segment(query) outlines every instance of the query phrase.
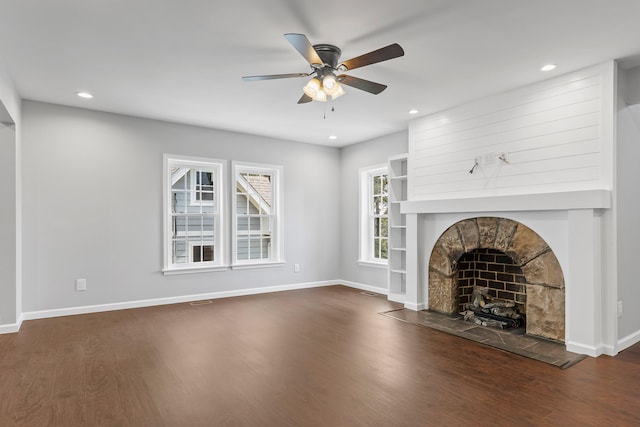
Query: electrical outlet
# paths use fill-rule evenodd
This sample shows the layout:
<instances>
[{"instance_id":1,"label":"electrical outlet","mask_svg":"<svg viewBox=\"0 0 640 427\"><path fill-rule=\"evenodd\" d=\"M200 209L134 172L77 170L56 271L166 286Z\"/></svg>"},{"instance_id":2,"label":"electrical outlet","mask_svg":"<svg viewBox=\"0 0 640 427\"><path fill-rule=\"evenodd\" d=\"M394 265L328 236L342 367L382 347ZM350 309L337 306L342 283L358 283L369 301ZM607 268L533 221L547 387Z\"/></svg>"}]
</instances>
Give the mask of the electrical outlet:
<instances>
[{"instance_id":1,"label":"electrical outlet","mask_svg":"<svg viewBox=\"0 0 640 427\"><path fill-rule=\"evenodd\" d=\"M86 289L86 279L76 279L75 283L76 289L76 291L85 291Z\"/></svg>"},{"instance_id":2,"label":"electrical outlet","mask_svg":"<svg viewBox=\"0 0 640 427\"><path fill-rule=\"evenodd\" d=\"M618 318L621 318L623 315L623 305L622 301L618 301L617 306L617 312Z\"/></svg>"},{"instance_id":3,"label":"electrical outlet","mask_svg":"<svg viewBox=\"0 0 640 427\"><path fill-rule=\"evenodd\" d=\"M296 272L296 273L300 271L300 265L298 264L294 264L294 272Z\"/></svg>"}]
</instances>

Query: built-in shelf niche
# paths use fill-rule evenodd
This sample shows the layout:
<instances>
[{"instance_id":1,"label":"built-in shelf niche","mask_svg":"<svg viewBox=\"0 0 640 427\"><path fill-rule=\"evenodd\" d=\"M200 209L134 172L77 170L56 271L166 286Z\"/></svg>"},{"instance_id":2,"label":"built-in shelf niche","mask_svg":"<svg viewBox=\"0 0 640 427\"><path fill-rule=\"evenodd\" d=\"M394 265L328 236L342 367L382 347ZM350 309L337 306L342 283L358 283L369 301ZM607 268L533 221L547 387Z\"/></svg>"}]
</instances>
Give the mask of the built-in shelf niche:
<instances>
[{"instance_id":1,"label":"built-in shelf niche","mask_svg":"<svg viewBox=\"0 0 640 427\"><path fill-rule=\"evenodd\" d=\"M405 215L401 213L400 207L400 203L407 200L407 155L404 154L392 157L388 160L389 180L389 228L388 232L389 240L388 264L389 268L388 275L388 298L393 301L404 302L406 291L406 220Z\"/></svg>"}]
</instances>

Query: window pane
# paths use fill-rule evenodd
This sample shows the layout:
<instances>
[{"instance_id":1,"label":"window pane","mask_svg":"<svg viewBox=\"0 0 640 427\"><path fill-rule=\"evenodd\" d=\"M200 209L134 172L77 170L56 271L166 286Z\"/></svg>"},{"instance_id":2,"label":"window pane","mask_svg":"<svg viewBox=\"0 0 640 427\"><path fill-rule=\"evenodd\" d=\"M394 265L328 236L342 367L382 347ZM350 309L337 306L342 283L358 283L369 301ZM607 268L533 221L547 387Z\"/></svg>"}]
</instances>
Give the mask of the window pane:
<instances>
[{"instance_id":1,"label":"window pane","mask_svg":"<svg viewBox=\"0 0 640 427\"><path fill-rule=\"evenodd\" d=\"M248 213L253 214L259 214L260 210L259 209L259 201L256 200L256 195L254 194L248 196Z\"/></svg>"},{"instance_id":2,"label":"window pane","mask_svg":"<svg viewBox=\"0 0 640 427\"><path fill-rule=\"evenodd\" d=\"M214 200L213 173L206 171L198 170L195 175L196 177L195 189L196 191L196 201L204 201L206 202Z\"/></svg>"},{"instance_id":3,"label":"window pane","mask_svg":"<svg viewBox=\"0 0 640 427\"><path fill-rule=\"evenodd\" d=\"M251 232L251 234L259 234L260 232L260 225L261 227L260 221L260 217L255 217L251 216L249 220L249 229Z\"/></svg>"},{"instance_id":4,"label":"window pane","mask_svg":"<svg viewBox=\"0 0 640 427\"><path fill-rule=\"evenodd\" d=\"M205 216L203 217L202 228L202 236L204 237L208 237L210 238L214 236L215 232L215 217L213 216Z\"/></svg>"},{"instance_id":5,"label":"window pane","mask_svg":"<svg viewBox=\"0 0 640 427\"><path fill-rule=\"evenodd\" d=\"M188 245L185 239L181 239L179 240L173 240L172 245L172 259L174 264L188 263L188 250L187 252Z\"/></svg>"},{"instance_id":6,"label":"window pane","mask_svg":"<svg viewBox=\"0 0 640 427\"><path fill-rule=\"evenodd\" d=\"M172 236L173 238L182 237L186 236L187 232L187 220L186 216L182 215L173 216L172 227L172 232L173 230Z\"/></svg>"},{"instance_id":7,"label":"window pane","mask_svg":"<svg viewBox=\"0 0 640 427\"><path fill-rule=\"evenodd\" d=\"M200 206L200 209L203 214L212 214L216 212L216 208L215 203L216 202L209 204L204 204Z\"/></svg>"},{"instance_id":8,"label":"window pane","mask_svg":"<svg viewBox=\"0 0 640 427\"><path fill-rule=\"evenodd\" d=\"M197 173L196 180L197 178L196 184L209 187L212 191L213 185L213 179L212 174L213 173L200 170Z\"/></svg>"},{"instance_id":9,"label":"window pane","mask_svg":"<svg viewBox=\"0 0 640 427\"><path fill-rule=\"evenodd\" d=\"M262 255L264 259L269 259L271 256L271 239L267 237L262 239Z\"/></svg>"},{"instance_id":10,"label":"window pane","mask_svg":"<svg viewBox=\"0 0 640 427\"><path fill-rule=\"evenodd\" d=\"M192 256L193 262L203 262L214 261L213 253L214 254L213 244L207 245L194 245L192 248Z\"/></svg>"},{"instance_id":11,"label":"window pane","mask_svg":"<svg viewBox=\"0 0 640 427\"><path fill-rule=\"evenodd\" d=\"M380 248L380 240L377 238L375 238L373 242L374 242L374 255L373 253L374 258L379 258Z\"/></svg>"},{"instance_id":12,"label":"window pane","mask_svg":"<svg viewBox=\"0 0 640 427\"><path fill-rule=\"evenodd\" d=\"M378 196L375 196L373 199L373 214L376 215L380 215L382 212L382 197Z\"/></svg>"},{"instance_id":13,"label":"window pane","mask_svg":"<svg viewBox=\"0 0 640 427\"><path fill-rule=\"evenodd\" d=\"M380 237L380 218L374 218L373 223L373 236L376 237Z\"/></svg>"},{"instance_id":14,"label":"window pane","mask_svg":"<svg viewBox=\"0 0 640 427\"><path fill-rule=\"evenodd\" d=\"M203 262L204 261L213 261L214 259L214 247L211 243L211 245L206 245L202 247Z\"/></svg>"},{"instance_id":15,"label":"window pane","mask_svg":"<svg viewBox=\"0 0 640 427\"><path fill-rule=\"evenodd\" d=\"M374 176L373 179L373 195L377 195L380 194L381 190L381 177L379 176Z\"/></svg>"},{"instance_id":16,"label":"window pane","mask_svg":"<svg viewBox=\"0 0 640 427\"><path fill-rule=\"evenodd\" d=\"M385 196L381 197L380 204L380 214L385 215L389 214L388 213L388 198L385 194Z\"/></svg>"},{"instance_id":17,"label":"window pane","mask_svg":"<svg viewBox=\"0 0 640 427\"><path fill-rule=\"evenodd\" d=\"M271 222L269 217L262 217L261 220L261 225L260 229L262 235L269 235L271 231Z\"/></svg>"},{"instance_id":18,"label":"window pane","mask_svg":"<svg viewBox=\"0 0 640 427\"><path fill-rule=\"evenodd\" d=\"M248 246L249 246L248 239L244 238L238 238L236 243L237 259L240 260L245 260L249 259L249 255Z\"/></svg>"},{"instance_id":19,"label":"window pane","mask_svg":"<svg viewBox=\"0 0 640 427\"><path fill-rule=\"evenodd\" d=\"M242 231L246 233L248 229L248 217L246 216L238 216L236 222L237 231Z\"/></svg>"},{"instance_id":20,"label":"window pane","mask_svg":"<svg viewBox=\"0 0 640 427\"><path fill-rule=\"evenodd\" d=\"M187 212L187 193L180 191L172 191L171 196L171 211L174 213L183 213Z\"/></svg>"},{"instance_id":21,"label":"window pane","mask_svg":"<svg viewBox=\"0 0 640 427\"><path fill-rule=\"evenodd\" d=\"M236 197L236 213L239 214L247 214L248 212L247 199L246 195L242 194L237 194Z\"/></svg>"},{"instance_id":22,"label":"window pane","mask_svg":"<svg viewBox=\"0 0 640 427\"><path fill-rule=\"evenodd\" d=\"M170 174L172 186L172 190L186 190L187 186L187 182L186 173L188 169L175 166L170 168Z\"/></svg>"},{"instance_id":23,"label":"window pane","mask_svg":"<svg viewBox=\"0 0 640 427\"><path fill-rule=\"evenodd\" d=\"M383 237L387 237L388 235L388 218L384 217L380 218L380 235Z\"/></svg>"},{"instance_id":24,"label":"window pane","mask_svg":"<svg viewBox=\"0 0 640 427\"><path fill-rule=\"evenodd\" d=\"M388 239L384 238L386 239L381 239L380 245L381 247L380 254L380 258L383 259L388 259Z\"/></svg>"},{"instance_id":25,"label":"window pane","mask_svg":"<svg viewBox=\"0 0 640 427\"><path fill-rule=\"evenodd\" d=\"M268 259L270 254L270 238L249 238L249 253L250 259L257 259L255 260L264 259Z\"/></svg>"}]
</instances>

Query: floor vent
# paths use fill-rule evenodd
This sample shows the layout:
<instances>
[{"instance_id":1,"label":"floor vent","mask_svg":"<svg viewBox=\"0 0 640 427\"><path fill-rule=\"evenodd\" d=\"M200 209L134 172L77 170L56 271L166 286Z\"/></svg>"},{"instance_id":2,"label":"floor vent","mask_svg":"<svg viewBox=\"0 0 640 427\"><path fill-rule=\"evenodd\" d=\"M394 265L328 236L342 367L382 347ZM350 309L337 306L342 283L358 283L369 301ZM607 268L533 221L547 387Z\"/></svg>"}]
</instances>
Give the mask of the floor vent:
<instances>
[{"instance_id":1,"label":"floor vent","mask_svg":"<svg viewBox=\"0 0 640 427\"><path fill-rule=\"evenodd\" d=\"M210 304L213 302L210 300L201 300L199 301L194 301L189 303L189 305L193 306L197 306Z\"/></svg>"},{"instance_id":2,"label":"floor vent","mask_svg":"<svg viewBox=\"0 0 640 427\"><path fill-rule=\"evenodd\" d=\"M363 291L359 293L367 296L377 296L379 295L373 292L367 291Z\"/></svg>"}]
</instances>

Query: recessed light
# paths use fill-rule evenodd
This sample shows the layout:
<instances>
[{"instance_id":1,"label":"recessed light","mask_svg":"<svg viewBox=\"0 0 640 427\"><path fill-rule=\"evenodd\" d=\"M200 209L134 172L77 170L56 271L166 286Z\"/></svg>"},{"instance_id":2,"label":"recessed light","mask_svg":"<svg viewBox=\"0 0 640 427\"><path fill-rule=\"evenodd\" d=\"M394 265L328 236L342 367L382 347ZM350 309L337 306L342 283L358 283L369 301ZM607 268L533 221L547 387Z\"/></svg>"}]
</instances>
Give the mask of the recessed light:
<instances>
[{"instance_id":1,"label":"recessed light","mask_svg":"<svg viewBox=\"0 0 640 427\"><path fill-rule=\"evenodd\" d=\"M555 69L556 67L556 65L554 64L547 64L542 67L541 66L541 71L550 71Z\"/></svg>"},{"instance_id":2,"label":"recessed light","mask_svg":"<svg viewBox=\"0 0 640 427\"><path fill-rule=\"evenodd\" d=\"M328 138L331 140L336 140L337 138L337 136L335 135L330 135Z\"/></svg>"},{"instance_id":3,"label":"recessed light","mask_svg":"<svg viewBox=\"0 0 640 427\"><path fill-rule=\"evenodd\" d=\"M90 93L85 91L80 91L76 93L77 96L83 98L88 99L92 99L93 97L94 96Z\"/></svg>"},{"instance_id":4,"label":"recessed light","mask_svg":"<svg viewBox=\"0 0 640 427\"><path fill-rule=\"evenodd\" d=\"M412 115L414 115L418 113L420 111L416 109L410 109L408 113Z\"/></svg>"}]
</instances>

